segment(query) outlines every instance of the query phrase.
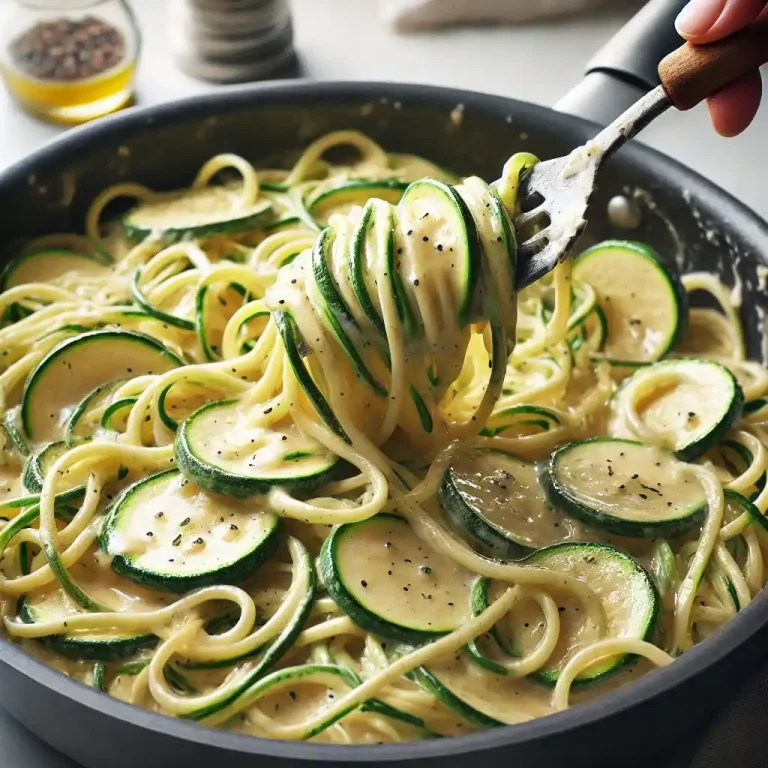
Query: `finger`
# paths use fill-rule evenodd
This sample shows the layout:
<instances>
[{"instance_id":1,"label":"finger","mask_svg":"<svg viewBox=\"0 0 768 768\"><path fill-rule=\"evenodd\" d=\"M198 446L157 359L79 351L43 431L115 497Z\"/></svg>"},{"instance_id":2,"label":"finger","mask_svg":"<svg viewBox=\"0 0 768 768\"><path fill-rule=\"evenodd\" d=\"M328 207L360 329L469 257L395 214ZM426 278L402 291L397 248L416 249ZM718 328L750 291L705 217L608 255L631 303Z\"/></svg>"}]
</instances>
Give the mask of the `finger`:
<instances>
[{"instance_id":1,"label":"finger","mask_svg":"<svg viewBox=\"0 0 768 768\"><path fill-rule=\"evenodd\" d=\"M701 44L711 42L732 34L755 20L766 7L766 0L691 0L676 19L676 27L679 34L694 44Z\"/></svg>"},{"instance_id":2,"label":"finger","mask_svg":"<svg viewBox=\"0 0 768 768\"><path fill-rule=\"evenodd\" d=\"M711 119L716 131L721 135L727 137L732 137L740 133L747 128L754 118L758 110L762 93L762 83L760 73L756 71L745 76L735 81L728 86L709 97L707 101Z\"/></svg>"}]
</instances>

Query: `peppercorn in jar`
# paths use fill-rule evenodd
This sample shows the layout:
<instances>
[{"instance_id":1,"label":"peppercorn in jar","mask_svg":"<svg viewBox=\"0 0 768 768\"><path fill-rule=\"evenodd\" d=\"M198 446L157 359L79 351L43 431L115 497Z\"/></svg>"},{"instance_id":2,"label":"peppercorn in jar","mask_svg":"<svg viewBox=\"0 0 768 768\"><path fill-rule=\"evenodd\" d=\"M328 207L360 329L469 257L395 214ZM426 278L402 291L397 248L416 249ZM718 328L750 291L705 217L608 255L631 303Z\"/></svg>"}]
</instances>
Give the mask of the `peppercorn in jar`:
<instances>
[{"instance_id":1,"label":"peppercorn in jar","mask_svg":"<svg viewBox=\"0 0 768 768\"><path fill-rule=\"evenodd\" d=\"M132 99L134 72L139 46L139 34L131 11L125 0L15 0L5 11L2 26L4 40L0 49L0 70L11 93L29 111L57 122L80 123L116 110L127 104Z\"/></svg>"}]
</instances>

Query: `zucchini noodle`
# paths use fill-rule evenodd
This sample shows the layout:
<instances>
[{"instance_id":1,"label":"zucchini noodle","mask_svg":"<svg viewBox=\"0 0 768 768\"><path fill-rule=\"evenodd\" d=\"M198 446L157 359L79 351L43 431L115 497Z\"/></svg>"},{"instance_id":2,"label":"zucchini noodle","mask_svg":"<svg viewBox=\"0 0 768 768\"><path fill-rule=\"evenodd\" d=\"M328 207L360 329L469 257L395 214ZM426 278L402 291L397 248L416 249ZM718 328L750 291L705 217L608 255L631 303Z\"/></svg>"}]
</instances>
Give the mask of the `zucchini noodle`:
<instances>
[{"instance_id":1,"label":"zucchini noodle","mask_svg":"<svg viewBox=\"0 0 768 768\"><path fill-rule=\"evenodd\" d=\"M315 140L289 169L259 169L241 156L221 153L204 164L187 189L161 193L131 182L107 188L92 202L81 234L59 233L28 241L0 275L0 585L7 638L74 679L151 710L265 738L341 743L398 742L466 732L547 715L600 693L603 679L640 657L644 668L665 666L747 606L765 584L768 553L768 371L748 360L738 310L718 276L702 273L667 278L677 304L666 314L612 295L622 281L598 269L594 280L571 258L522 292L515 290L519 185L538 159L515 154L494 186L476 177L461 180L420 157L391 154L357 131L339 131ZM603 446L582 475L614 478L626 450L646 450L650 465L621 484L618 506L596 513L581 496L565 499L553 463L570 446ZM626 521L638 499L657 504L656 518ZM599 246L649 258L646 246L611 242ZM718 308L687 307L688 294L709 293ZM621 333L634 357L615 355Z\"/></svg>"}]
</instances>

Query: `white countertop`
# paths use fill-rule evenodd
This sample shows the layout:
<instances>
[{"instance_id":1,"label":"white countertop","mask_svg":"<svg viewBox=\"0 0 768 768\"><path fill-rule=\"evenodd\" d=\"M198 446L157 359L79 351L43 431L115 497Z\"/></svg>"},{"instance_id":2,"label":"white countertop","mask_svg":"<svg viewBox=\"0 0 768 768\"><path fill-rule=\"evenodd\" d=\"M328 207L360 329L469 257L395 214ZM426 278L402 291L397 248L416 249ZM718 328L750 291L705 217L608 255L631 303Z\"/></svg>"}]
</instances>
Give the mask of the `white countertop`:
<instances>
[{"instance_id":1,"label":"white countertop","mask_svg":"<svg viewBox=\"0 0 768 768\"><path fill-rule=\"evenodd\" d=\"M631 13L624 8L587 17L515 27L479 27L398 37L378 19L376 0L293 0L296 46L308 75L316 79L360 79L423 82L484 91L551 105L578 81L588 59ZM687 114L669 113L644 132L642 139L703 173L768 218L768 180L755 170L767 164L758 160L768 134L768 106L744 135L731 141L717 137L709 127L705 108L698 108ZM138 101L143 105L211 90L213 86L190 79L175 68L168 47L166 0L132 0L144 32L144 55L138 72ZM23 156L62 130L24 114L0 87L0 168Z\"/></svg>"}]
</instances>

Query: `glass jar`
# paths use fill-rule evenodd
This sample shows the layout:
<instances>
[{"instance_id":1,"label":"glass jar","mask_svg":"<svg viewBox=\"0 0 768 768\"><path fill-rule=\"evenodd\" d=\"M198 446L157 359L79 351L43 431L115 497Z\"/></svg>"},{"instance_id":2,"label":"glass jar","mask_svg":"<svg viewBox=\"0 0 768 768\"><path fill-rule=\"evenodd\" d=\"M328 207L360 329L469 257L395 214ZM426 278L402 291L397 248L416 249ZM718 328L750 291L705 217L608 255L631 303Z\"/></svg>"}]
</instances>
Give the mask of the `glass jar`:
<instances>
[{"instance_id":1,"label":"glass jar","mask_svg":"<svg viewBox=\"0 0 768 768\"><path fill-rule=\"evenodd\" d=\"M140 33L132 11L126 0L11 0L0 4L0 72L9 90L19 103L31 112L52 121L72 124L84 122L120 109L132 100L135 70L140 48Z\"/></svg>"}]
</instances>

